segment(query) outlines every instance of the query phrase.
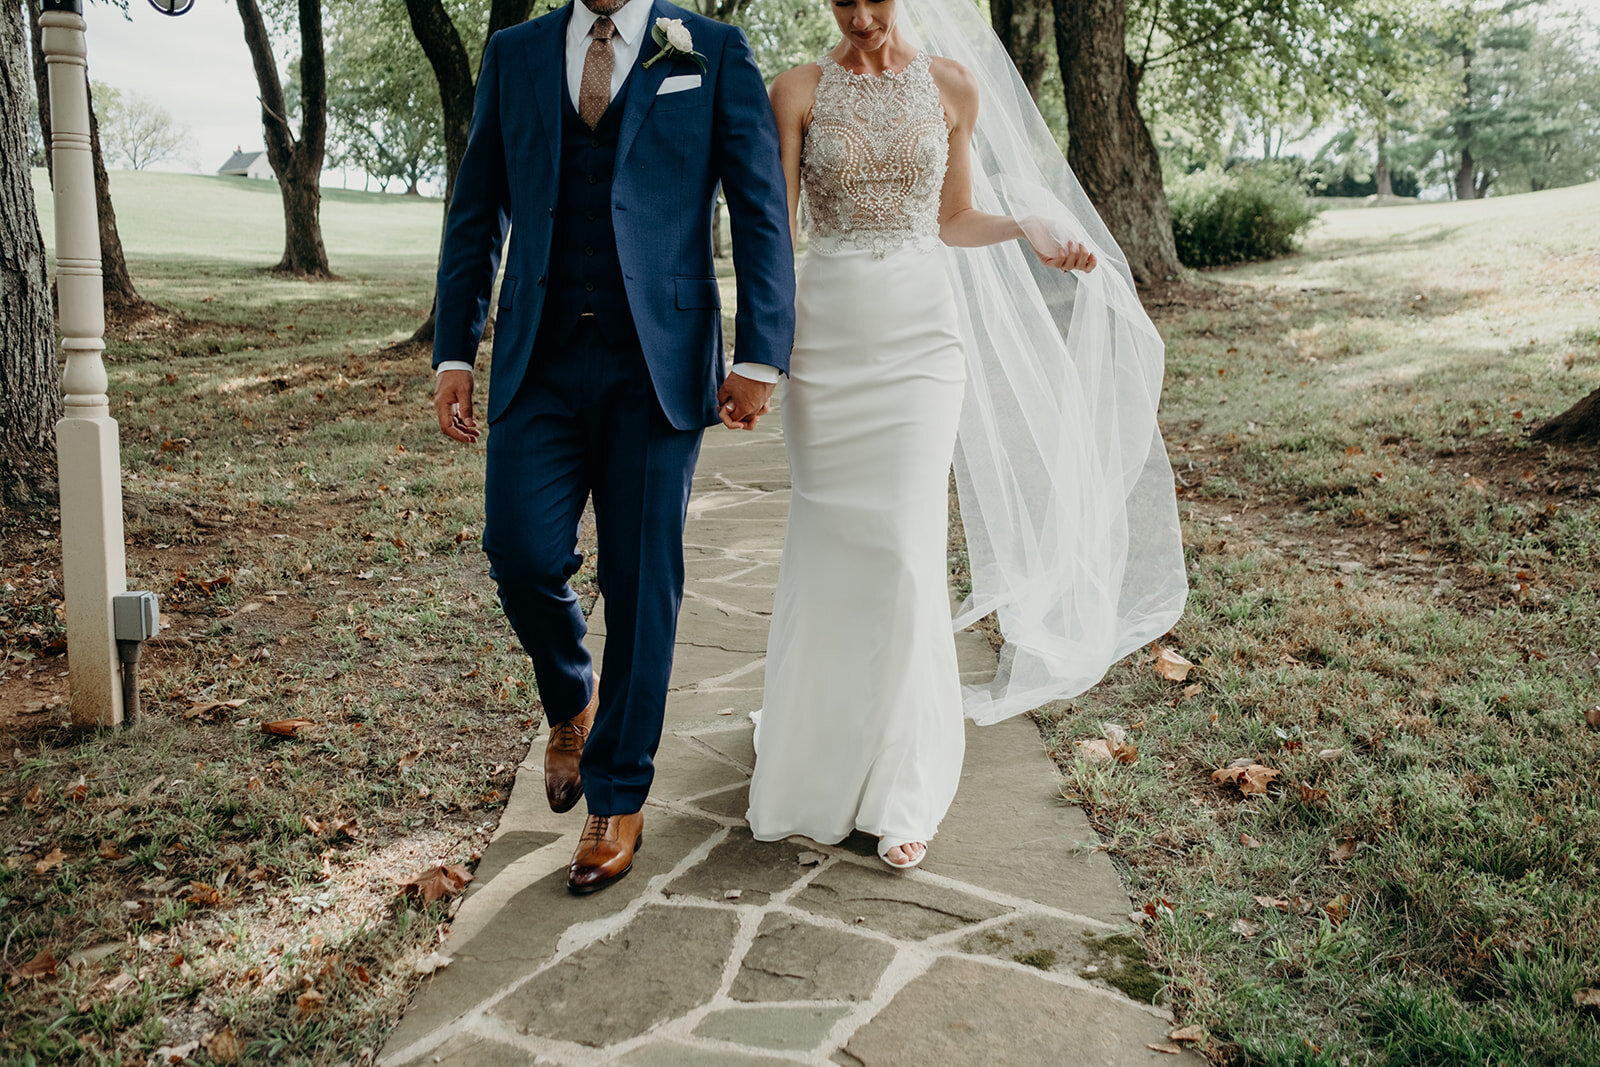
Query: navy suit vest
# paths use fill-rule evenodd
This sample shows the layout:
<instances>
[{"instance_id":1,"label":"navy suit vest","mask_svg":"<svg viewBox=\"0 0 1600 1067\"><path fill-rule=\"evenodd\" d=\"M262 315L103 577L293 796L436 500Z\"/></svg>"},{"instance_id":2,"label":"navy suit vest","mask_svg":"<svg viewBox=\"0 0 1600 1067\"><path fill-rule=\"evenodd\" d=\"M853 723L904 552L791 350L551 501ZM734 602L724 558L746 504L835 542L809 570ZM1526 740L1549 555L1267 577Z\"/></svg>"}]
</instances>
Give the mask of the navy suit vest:
<instances>
[{"instance_id":1,"label":"navy suit vest","mask_svg":"<svg viewBox=\"0 0 1600 1067\"><path fill-rule=\"evenodd\" d=\"M594 130L589 130L564 92L563 97L559 187L549 263L549 295L545 303L539 332L546 341L558 343L567 337L583 312L592 312L603 335L613 344L628 345L637 343L622 272L611 213L612 185L621 119L628 86L626 82Z\"/></svg>"}]
</instances>

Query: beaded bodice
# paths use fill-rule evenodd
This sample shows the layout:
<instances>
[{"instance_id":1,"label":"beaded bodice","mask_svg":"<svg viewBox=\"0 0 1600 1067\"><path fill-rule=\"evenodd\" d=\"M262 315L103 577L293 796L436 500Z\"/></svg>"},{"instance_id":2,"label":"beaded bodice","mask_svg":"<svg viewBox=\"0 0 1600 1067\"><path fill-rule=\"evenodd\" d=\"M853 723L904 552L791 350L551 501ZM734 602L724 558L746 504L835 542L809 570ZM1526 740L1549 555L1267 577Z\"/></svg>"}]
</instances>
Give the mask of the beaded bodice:
<instances>
[{"instance_id":1,"label":"beaded bodice","mask_svg":"<svg viewBox=\"0 0 1600 1067\"><path fill-rule=\"evenodd\" d=\"M821 76L801 154L802 212L812 249L825 253L848 247L868 250L880 258L906 245L926 248L938 244L940 196L948 159L948 132L939 93L926 52L920 52L903 70L876 75L851 73L826 54L819 61Z\"/></svg>"}]
</instances>

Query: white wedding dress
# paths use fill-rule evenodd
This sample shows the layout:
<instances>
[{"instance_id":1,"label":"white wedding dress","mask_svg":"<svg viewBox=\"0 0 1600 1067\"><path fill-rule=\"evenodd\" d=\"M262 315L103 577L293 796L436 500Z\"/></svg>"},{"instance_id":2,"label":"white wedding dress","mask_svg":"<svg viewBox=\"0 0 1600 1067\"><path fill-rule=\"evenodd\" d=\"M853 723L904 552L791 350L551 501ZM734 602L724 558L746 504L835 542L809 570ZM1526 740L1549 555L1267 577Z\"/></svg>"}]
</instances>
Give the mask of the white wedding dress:
<instances>
[{"instance_id":1,"label":"white wedding dress","mask_svg":"<svg viewBox=\"0 0 1600 1067\"><path fill-rule=\"evenodd\" d=\"M926 51L900 71L875 76L851 74L826 55L802 154L802 209L810 245L798 279L796 337L782 413L793 491L768 647L764 708L758 716L748 819L755 838L775 841L795 834L834 844L855 829L880 837L879 850L932 837L956 792L964 751L963 709L947 583L948 482L965 387L965 362L947 249L939 240L938 212L948 153L948 129Z\"/></svg>"}]
</instances>

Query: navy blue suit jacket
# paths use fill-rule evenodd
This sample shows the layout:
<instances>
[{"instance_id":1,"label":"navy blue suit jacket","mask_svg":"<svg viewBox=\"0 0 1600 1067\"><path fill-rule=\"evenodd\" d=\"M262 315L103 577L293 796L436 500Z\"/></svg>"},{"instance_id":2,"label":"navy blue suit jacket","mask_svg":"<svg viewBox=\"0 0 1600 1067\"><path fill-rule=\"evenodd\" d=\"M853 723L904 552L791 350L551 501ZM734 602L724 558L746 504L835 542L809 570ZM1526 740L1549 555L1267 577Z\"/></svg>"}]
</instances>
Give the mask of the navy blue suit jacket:
<instances>
[{"instance_id":1,"label":"navy blue suit jacket","mask_svg":"<svg viewBox=\"0 0 1600 1067\"><path fill-rule=\"evenodd\" d=\"M653 0L651 16L683 19L707 65L700 87L656 96L668 76L701 73L692 60L663 58L647 69L642 65L660 50L648 35L626 83L612 193L612 216L629 306L661 408L675 427L685 430L717 423L715 395L724 371L719 293L713 264L711 231L714 190L720 181L727 199L737 279L736 361L770 364L786 372L793 341L794 303L793 253L776 129L763 81L742 31L667 3ZM567 95L565 37L571 4L540 18L499 32L488 42L478 80L473 121L448 214L439 267L433 362L475 359L507 230L514 227L497 312L487 416L491 423L503 414L522 382L544 305L557 194L562 113Z\"/></svg>"}]
</instances>

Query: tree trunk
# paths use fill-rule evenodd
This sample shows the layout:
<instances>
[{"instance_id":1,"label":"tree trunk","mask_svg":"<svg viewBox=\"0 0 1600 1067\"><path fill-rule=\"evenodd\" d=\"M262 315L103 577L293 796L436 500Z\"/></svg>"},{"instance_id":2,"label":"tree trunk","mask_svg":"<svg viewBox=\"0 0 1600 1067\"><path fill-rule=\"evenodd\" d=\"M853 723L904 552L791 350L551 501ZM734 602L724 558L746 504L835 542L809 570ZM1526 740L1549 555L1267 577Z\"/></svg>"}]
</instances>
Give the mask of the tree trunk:
<instances>
[{"instance_id":1,"label":"tree trunk","mask_svg":"<svg viewBox=\"0 0 1600 1067\"><path fill-rule=\"evenodd\" d=\"M155 307L140 295L133 284L120 240L107 171L102 156L97 118L90 90L90 130L102 263L102 277L107 310L141 314ZM53 181L53 160L49 148L52 125L50 115L50 98L47 66L42 51L42 30L37 19L40 13L38 0L26 0L32 40L33 74L41 130L45 143L47 164Z\"/></svg>"},{"instance_id":2,"label":"tree trunk","mask_svg":"<svg viewBox=\"0 0 1600 1067\"><path fill-rule=\"evenodd\" d=\"M1377 149L1375 169L1376 193L1379 198L1388 198L1393 197L1392 177L1387 154L1387 134L1385 130L1380 129L1377 134Z\"/></svg>"},{"instance_id":3,"label":"tree trunk","mask_svg":"<svg viewBox=\"0 0 1600 1067\"><path fill-rule=\"evenodd\" d=\"M8 515L33 515L43 503L54 499L54 426L62 412L55 352L53 313L46 269L46 257L36 211L27 149L25 43L22 9L8 3L0 14L0 504Z\"/></svg>"},{"instance_id":4,"label":"tree trunk","mask_svg":"<svg viewBox=\"0 0 1600 1067\"><path fill-rule=\"evenodd\" d=\"M1044 76L1047 72L1049 56L1048 47L1050 36L1054 31L1054 16L1050 0L991 0L991 19L994 30L1010 56L1028 92L1037 101Z\"/></svg>"},{"instance_id":5,"label":"tree trunk","mask_svg":"<svg viewBox=\"0 0 1600 1067\"><path fill-rule=\"evenodd\" d=\"M1063 81L1069 132L1069 162L1126 257L1136 283L1143 288L1181 277L1170 213L1163 189L1159 158L1136 101L1137 72L1125 52L1127 0L1054 0L1057 53Z\"/></svg>"},{"instance_id":6,"label":"tree trunk","mask_svg":"<svg viewBox=\"0 0 1600 1067\"><path fill-rule=\"evenodd\" d=\"M1597 389L1560 414L1543 423L1533 431L1531 436L1538 440L1562 443L1589 443L1600 444L1600 389Z\"/></svg>"},{"instance_id":7,"label":"tree trunk","mask_svg":"<svg viewBox=\"0 0 1600 1067\"><path fill-rule=\"evenodd\" d=\"M285 217L285 252L274 270L301 276L332 278L320 228L320 179L325 153L327 98L320 0L297 0L300 41L301 132L297 141L289 127L283 91L266 26L256 0L236 0L260 90L263 128L268 159L278 180Z\"/></svg>"},{"instance_id":8,"label":"tree trunk","mask_svg":"<svg viewBox=\"0 0 1600 1067\"><path fill-rule=\"evenodd\" d=\"M475 90L475 83L468 54L453 21L441 0L405 0L409 19L415 36L433 70L440 91L446 174L444 210L446 220L454 192L457 173L465 151L471 122ZM497 31L527 20L534 0L492 0L484 47ZM436 299L430 302L426 319L413 334L411 340L420 343L430 343L434 336ZM441 249L444 224L441 219Z\"/></svg>"},{"instance_id":9,"label":"tree trunk","mask_svg":"<svg viewBox=\"0 0 1600 1067\"><path fill-rule=\"evenodd\" d=\"M1458 200L1472 200L1477 198L1476 189L1476 174L1475 163L1470 148L1463 147L1460 161L1455 178L1455 192Z\"/></svg>"}]
</instances>

